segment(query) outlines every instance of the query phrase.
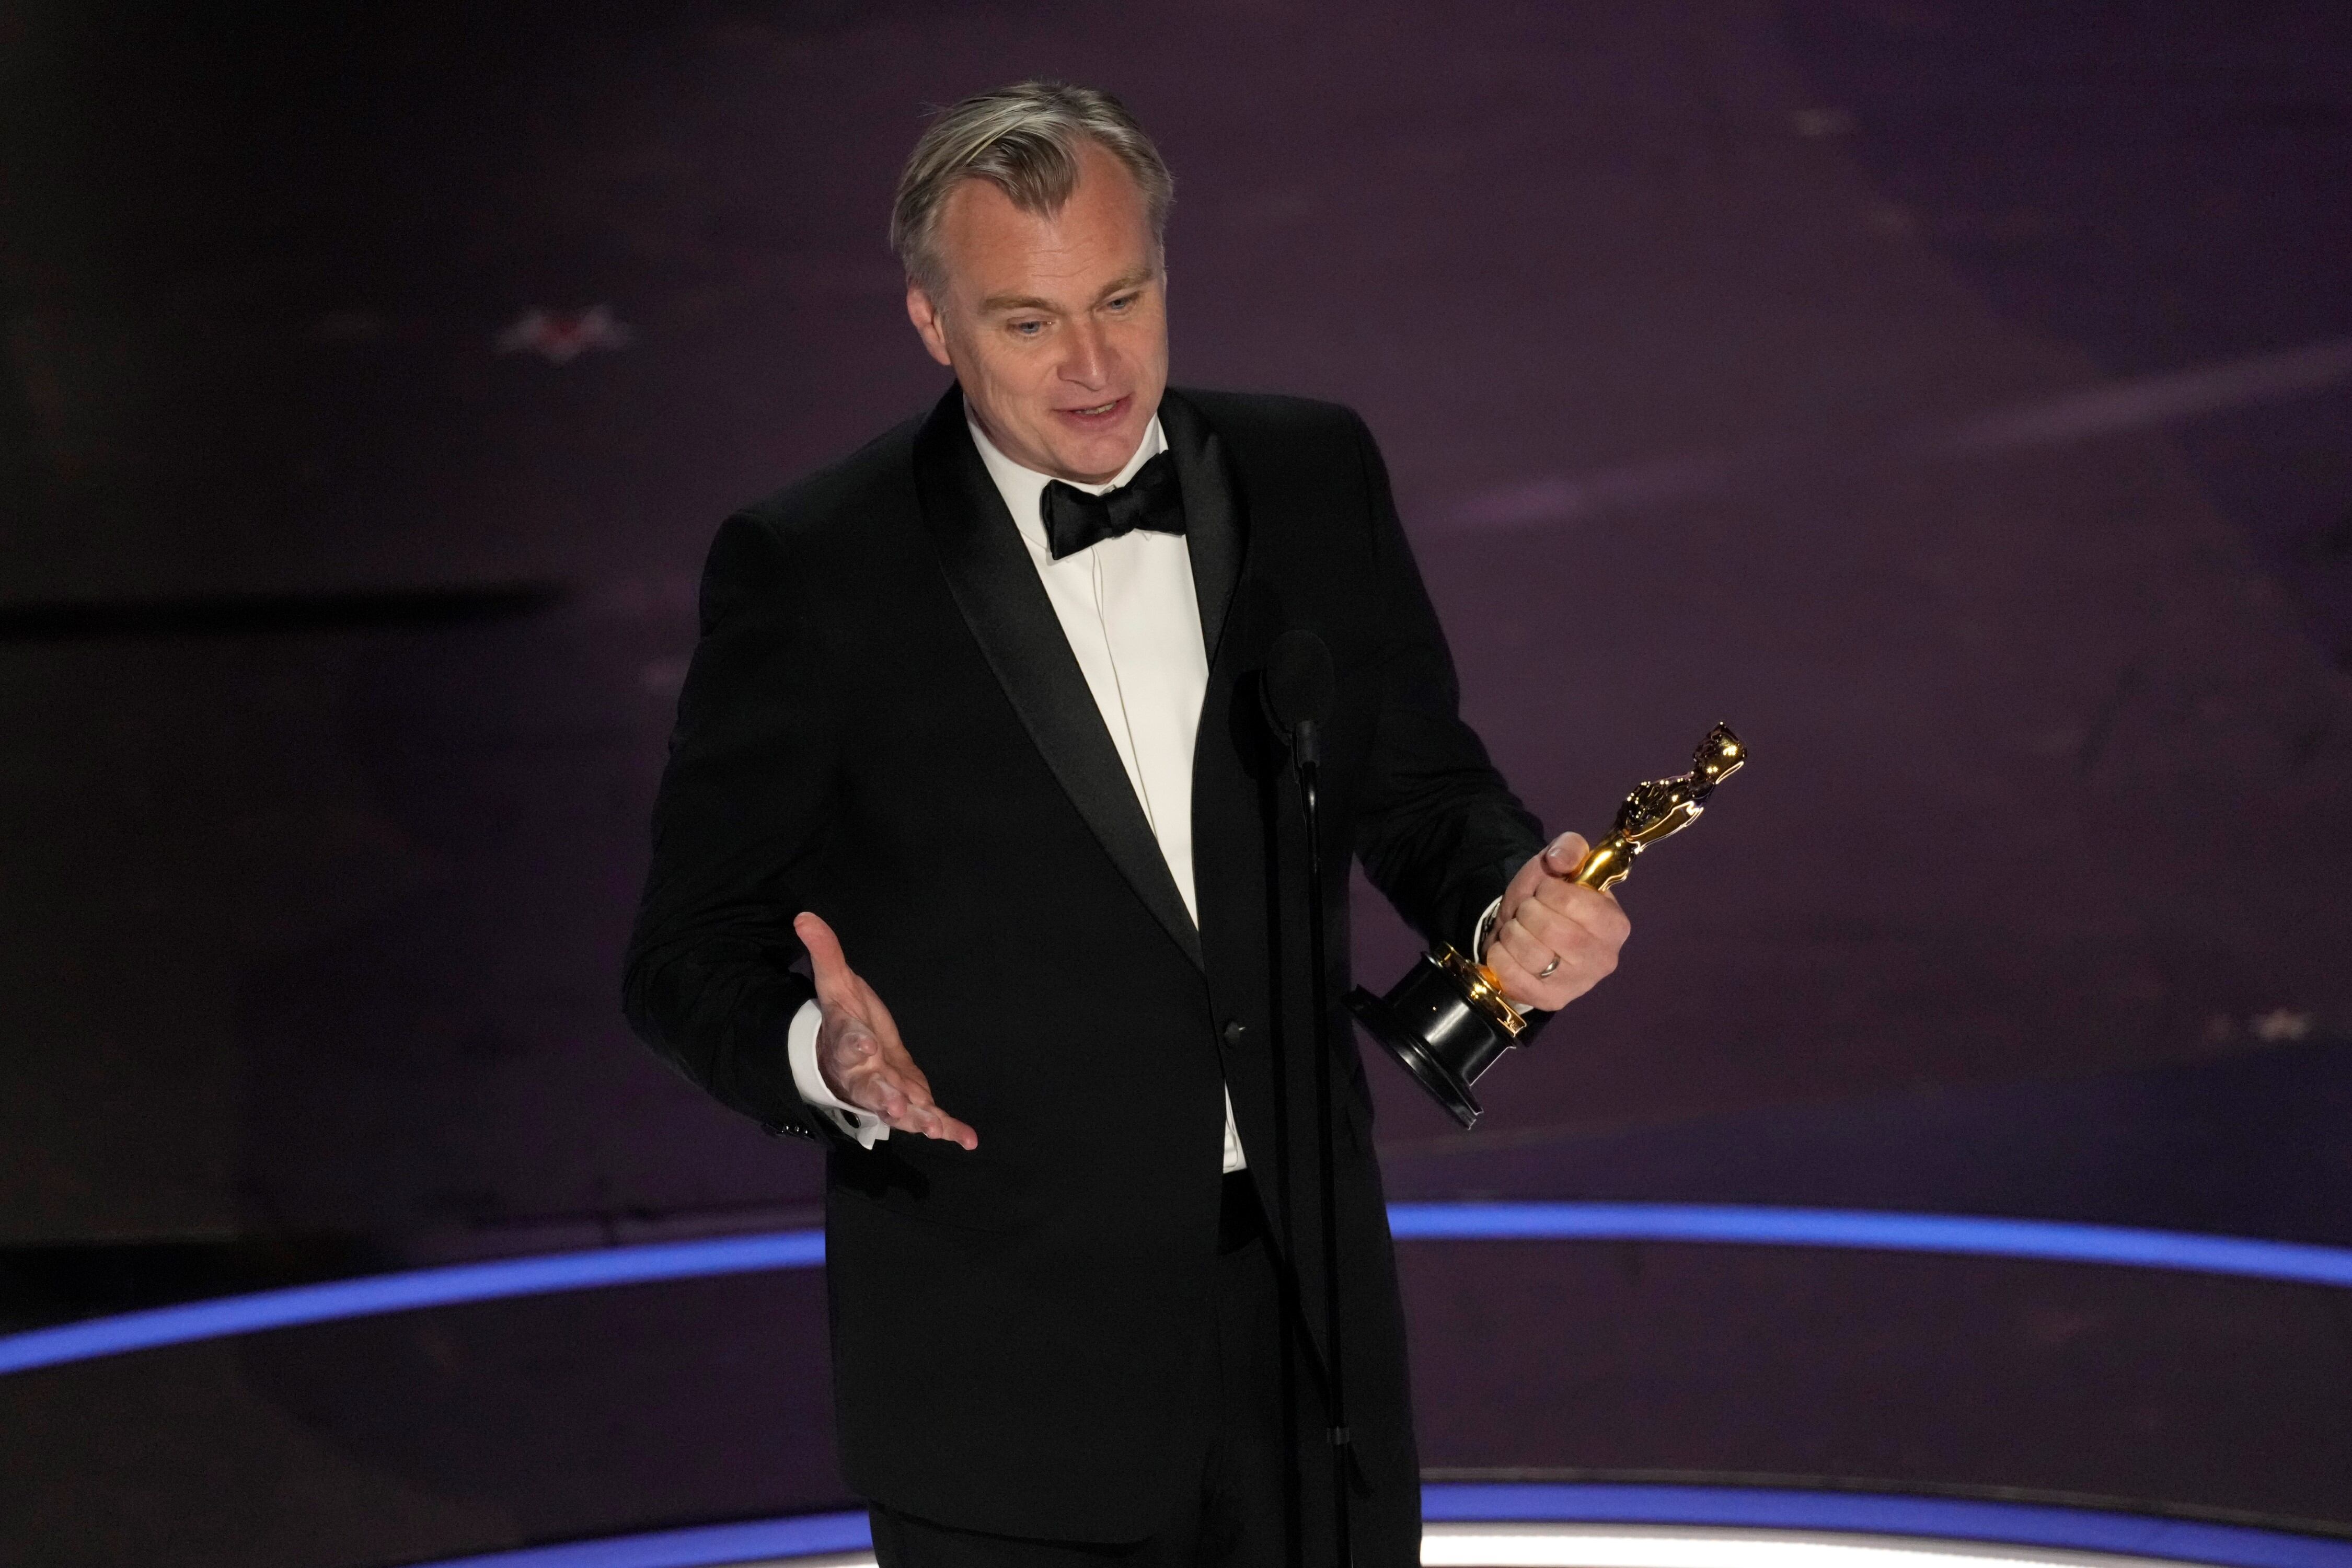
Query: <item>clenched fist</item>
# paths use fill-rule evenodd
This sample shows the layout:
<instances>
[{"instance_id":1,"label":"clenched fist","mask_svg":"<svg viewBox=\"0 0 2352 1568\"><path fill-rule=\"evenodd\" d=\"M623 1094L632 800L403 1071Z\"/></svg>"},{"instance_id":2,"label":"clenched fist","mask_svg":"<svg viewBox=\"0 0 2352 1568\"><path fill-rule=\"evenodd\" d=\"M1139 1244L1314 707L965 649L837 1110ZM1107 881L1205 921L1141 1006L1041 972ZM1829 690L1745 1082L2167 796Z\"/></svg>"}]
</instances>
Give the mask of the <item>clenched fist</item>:
<instances>
[{"instance_id":1,"label":"clenched fist","mask_svg":"<svg viewBox=\"0 0 2352 1568\"><path fill-rule=\"evenodd\" d=\"M1589 847L1580 836L1568 832L1521 868L1505 891L1481 961L1502 981L1506 994L1515 1005L1546 1011L1557 1010L1584 994L1615 969L1619 952L1630 931L1630 921L1612 896L1569 880Z\"/></svg>"}]
</instances>

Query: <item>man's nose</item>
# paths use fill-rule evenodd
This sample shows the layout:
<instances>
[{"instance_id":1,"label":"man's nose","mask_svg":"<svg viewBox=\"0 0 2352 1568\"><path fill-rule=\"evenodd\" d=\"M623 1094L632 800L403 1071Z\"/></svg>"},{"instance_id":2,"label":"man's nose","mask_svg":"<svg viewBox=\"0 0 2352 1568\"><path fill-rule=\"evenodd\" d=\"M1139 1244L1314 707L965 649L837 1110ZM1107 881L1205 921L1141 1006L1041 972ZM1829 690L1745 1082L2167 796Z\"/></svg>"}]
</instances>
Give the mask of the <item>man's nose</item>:
<instances>
[{"instance_id":1,"label":"man's nose","mask_svg":"<svg viewBox=\"0 0 2352 1568\"><path fill-rule=\"evenodd\" d=\"M1111 357L1107 339L1099 324L1091 321L1078 322L1065 340L1067 347L1060 371L1063 378L1091 390L1104 386L1108 381Z\"/></svg>"}]
</instances>

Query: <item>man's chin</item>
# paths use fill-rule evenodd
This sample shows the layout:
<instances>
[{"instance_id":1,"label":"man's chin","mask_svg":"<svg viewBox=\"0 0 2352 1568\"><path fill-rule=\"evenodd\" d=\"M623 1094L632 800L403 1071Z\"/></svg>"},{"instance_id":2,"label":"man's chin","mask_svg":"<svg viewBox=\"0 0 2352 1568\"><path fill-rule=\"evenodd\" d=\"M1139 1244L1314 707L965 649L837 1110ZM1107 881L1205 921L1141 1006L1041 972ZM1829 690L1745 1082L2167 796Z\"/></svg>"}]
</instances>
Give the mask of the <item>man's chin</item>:
<instances>
[{"instance_id":1,"label":"man's chin","mask_svg":"<svg viewBox=\"0 0 2352 1568\"><path fill-rule=\"evenodd\" d=\"M1072 427L1071 422L1056 414L1054 444L1049 447L1059 473L1077 477L1077 482L1095 483L1108 482L1132 458L1148 428L1152 410L1139 413L1132 405L1121 410L1116 421L1096 428Z\"/></svg>"}]
</instances>

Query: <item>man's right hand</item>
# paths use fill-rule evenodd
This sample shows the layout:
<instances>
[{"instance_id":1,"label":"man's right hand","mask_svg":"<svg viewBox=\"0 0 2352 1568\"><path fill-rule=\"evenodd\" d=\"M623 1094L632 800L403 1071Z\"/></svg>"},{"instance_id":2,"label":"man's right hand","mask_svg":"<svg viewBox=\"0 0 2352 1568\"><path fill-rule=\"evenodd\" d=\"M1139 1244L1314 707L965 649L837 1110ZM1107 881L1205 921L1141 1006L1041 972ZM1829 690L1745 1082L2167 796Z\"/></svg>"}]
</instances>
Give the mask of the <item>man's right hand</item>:
<instances>
[{"instance_id":1,"label":"man's right hand","mask_svg":"<svg viewBox=\"0 0 2352 1568\"><path fill-rule=\"evenodd\" d=\"M794 931L809 952L822 1019L815 1046L819 1068L827 1088L843 1100L877 1117L893 1130L953 1142L967 1150L977 1149L977 1132L935 1106L927 1079L904 1047L890 1015L870 986L848 967L838 938L826 922L813 912L803 912L794 921Z\"/></svg>"}]
</instances>

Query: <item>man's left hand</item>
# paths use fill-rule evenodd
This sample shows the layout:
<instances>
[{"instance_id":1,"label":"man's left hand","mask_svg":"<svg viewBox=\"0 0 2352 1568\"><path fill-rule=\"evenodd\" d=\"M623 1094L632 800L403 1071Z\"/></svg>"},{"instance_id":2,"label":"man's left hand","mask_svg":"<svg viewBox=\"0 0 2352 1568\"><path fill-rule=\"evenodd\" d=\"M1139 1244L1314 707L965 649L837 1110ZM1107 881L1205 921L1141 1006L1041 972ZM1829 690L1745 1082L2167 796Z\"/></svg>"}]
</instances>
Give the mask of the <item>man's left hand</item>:
<instances>
[{"instance_id":1,"label":"man's left hand","mask_svg":"<svg viewBox=\"0 0 2352 1568\"><path fill-rule=\"evenodd\" d=\"M1519 1007L1553 1012L1581 995L1615 969L1619 952L1630 931L1630 921L1612 896L1569 880L1589 847L1580 836L1568 832L1521 868L1506 889L1482 960L1502 982L1507 999Z\"/></svg>"}]
</instances>

